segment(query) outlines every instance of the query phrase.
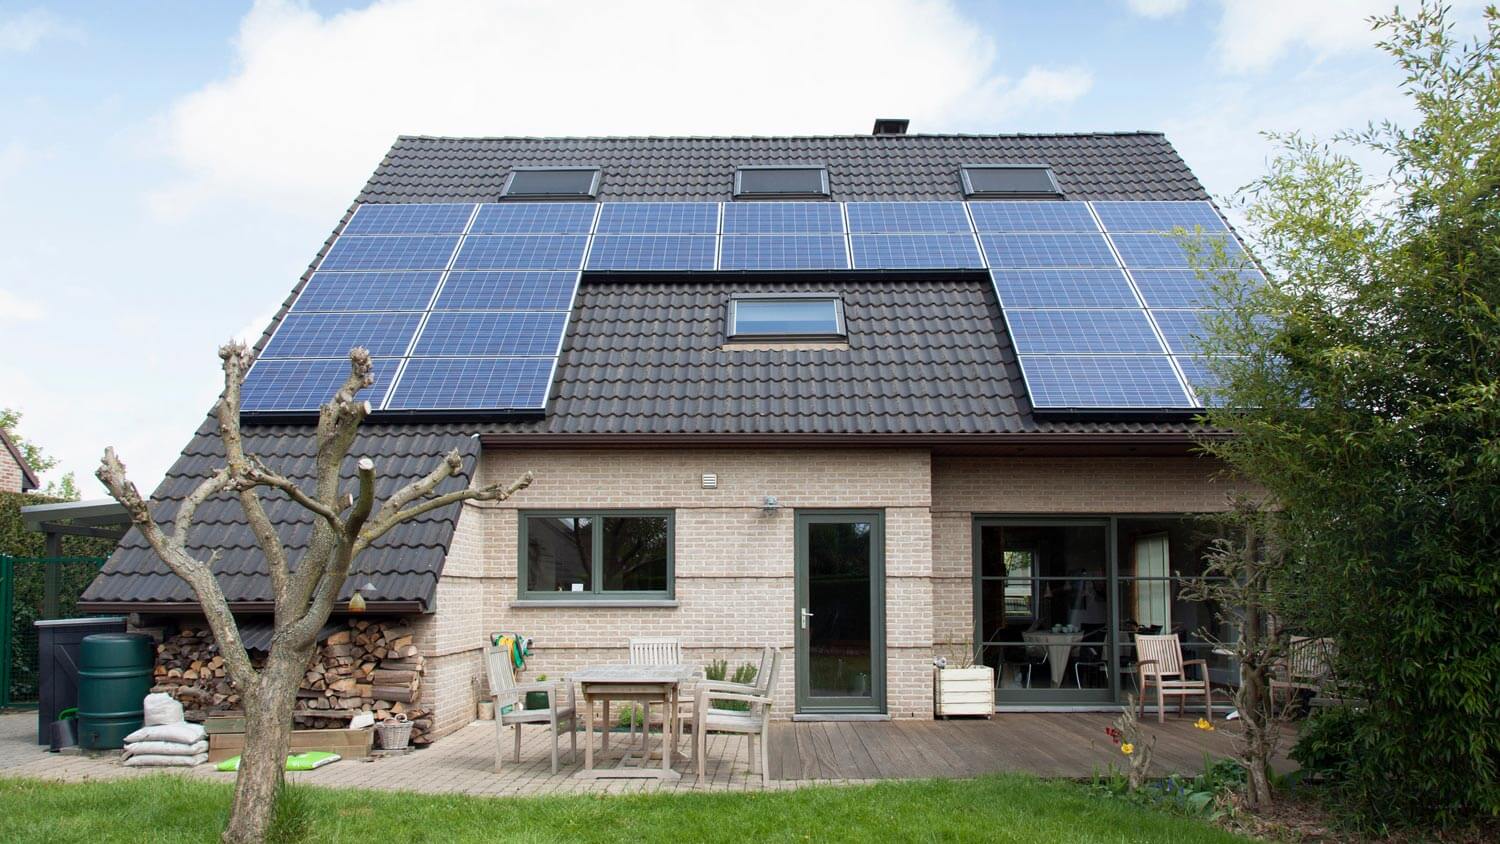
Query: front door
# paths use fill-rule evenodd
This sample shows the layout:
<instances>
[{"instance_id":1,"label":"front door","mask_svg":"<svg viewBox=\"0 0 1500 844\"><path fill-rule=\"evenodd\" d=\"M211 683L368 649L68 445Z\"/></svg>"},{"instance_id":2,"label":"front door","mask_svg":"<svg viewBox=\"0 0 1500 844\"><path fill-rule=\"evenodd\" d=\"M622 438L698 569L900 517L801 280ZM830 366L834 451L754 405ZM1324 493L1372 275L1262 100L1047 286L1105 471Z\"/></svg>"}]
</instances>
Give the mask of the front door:
<instances>
[{"instance_id":1,"label":"front door","mask_svg":"<svg viewBox=\"0 0 1500 844\"><path fill-rule=\"evenodd\" d=\"M884 599L883 584L883 514L879 511L803 511L796 514L796 663L797 709L799 713L884 713L885 707Z\"/></svg>"}]
</instances>

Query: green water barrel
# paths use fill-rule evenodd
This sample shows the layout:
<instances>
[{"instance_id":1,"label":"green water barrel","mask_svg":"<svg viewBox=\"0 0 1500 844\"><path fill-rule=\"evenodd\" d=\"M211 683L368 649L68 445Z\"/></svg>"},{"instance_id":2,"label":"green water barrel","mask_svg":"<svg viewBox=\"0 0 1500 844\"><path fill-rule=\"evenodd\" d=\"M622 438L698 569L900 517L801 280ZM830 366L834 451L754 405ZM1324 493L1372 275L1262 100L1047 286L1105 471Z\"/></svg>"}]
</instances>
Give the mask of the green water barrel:
<instances>
[{"instance_id":1,"label":"green water barrel","mask_svg":"<svg viewBox=\"0 0 1500 844\"><path fill-rule=\"evenodd\" d=\"M79 647L77 743L85 749L117 749L122 747L125 736L141 727L143 722L143 702L153 683L154 644L151 638L145 635L122 633L104 633L85 636Z\"/></svg>"}]
</instances>

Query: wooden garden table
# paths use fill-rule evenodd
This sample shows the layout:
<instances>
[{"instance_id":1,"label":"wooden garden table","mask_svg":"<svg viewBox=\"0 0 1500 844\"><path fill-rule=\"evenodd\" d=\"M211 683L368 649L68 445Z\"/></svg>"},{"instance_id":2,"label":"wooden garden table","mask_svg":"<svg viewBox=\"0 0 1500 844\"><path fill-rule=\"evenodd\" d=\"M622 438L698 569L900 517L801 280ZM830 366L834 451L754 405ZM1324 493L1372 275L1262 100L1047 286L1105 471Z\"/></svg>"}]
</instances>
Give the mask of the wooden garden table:
<instances>
[{"instance_id":1,"label":"wooden garden table","mask_svg":"<svg viewBox=\"0 0 1500 844\"><path fill-rule=\"evenodd\" d=\"M677 711L681 685L697 677L698 669L688 665L602 665L589 667L570 673L569 679L579 685L586 719L585 752L584 768L575 776L582 778L648 778L675 780L681 776L672 769L672 751L679 728ZM594 705L597 700L604 703L602 751L607 751L610 729L608 707L613 700L642 703L649 715L650 704L663 704L663 729L660 768L649 767L649 717L643 725L643 746L639 765L631 765L632 755L628 750L617 766L598 769L594 767L593 741Z\"/></svg>"}]
</instances>

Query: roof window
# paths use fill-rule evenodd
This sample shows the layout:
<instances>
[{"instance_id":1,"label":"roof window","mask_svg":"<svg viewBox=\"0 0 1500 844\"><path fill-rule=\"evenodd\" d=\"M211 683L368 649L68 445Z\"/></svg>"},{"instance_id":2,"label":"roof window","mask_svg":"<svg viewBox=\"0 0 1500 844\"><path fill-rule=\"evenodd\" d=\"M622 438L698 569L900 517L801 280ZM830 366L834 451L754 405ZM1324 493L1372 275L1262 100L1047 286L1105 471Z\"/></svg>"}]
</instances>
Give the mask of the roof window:
<instances>
[{"instance_id":1,"label":"roof window","mask_svg":"<svg viewBox=\"0 0 1500 844\"><path fill-rule=\"evenodd\" d=\"M965 196L972 198L997 197L1053 197L1062 195L1050 166L1035 164L991 164L987 165L970 165L960 168Z\"/></svg>"},{"instance_id":2,"label":"roof window","mask_svg":"<svg viewBox=\"0 0 1500 844\"><path fill-rule=\"evenodd\" d=\"M843 340L846 334L841 300L836 294L814 293L780 293L776 294L741 294L731 297L729 307L727 336L734 341L802 340Z\"/></svg>"},{"instance_id":3,"label":"roof window","mask_svg":"<svg viewBox=\"0 0 1500 844\"><path fill-rule=\"evenodd\" d=\"M598 168L586 167L559 168L541 167L515 167L508 175L501 193L502 198L547 199L593 199L597 194L600 172Z\"/></svg>"},{"instance_id":4,"label":"roof window","mask_svg":"<svg viewBox=\"0 0 1500 844\"><path fill-rule=\"evenodd\" d=\"M754 198L758 197L781 198L795 197L812 198L826 197L829 193L827 170L821 166L790 166L768 165L764 166L743 166L736 170L734 192L736 198Z\"/></svg>"}]
</instances>

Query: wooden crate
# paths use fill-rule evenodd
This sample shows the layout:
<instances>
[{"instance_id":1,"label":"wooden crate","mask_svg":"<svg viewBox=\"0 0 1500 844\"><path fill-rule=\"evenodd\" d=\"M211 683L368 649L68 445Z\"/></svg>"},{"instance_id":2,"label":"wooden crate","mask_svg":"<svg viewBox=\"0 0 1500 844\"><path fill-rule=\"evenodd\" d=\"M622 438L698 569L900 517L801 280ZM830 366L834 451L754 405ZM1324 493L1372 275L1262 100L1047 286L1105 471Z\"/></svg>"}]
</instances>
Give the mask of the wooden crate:
<instances>
[{"instance_id":1,"label":"wooden crate","mask_svg":"<svg viewBox=\"0 0 1500 844\"><path fill-rule=\"evenodd\" d=\"M207 717L203 720L203 725L207 734L212 735L223 733L243 733L245 729L245 716L241 713L230 714L225 713Z\"/></svg>"},{"instance_id":2,"label":"wooden crate","mask_svg":"<svg viewBox=\"0 0 1500 844\"><path fill-rule=\"evenodd\" d=\"M967 668L954 668L934 669L934 700L936 717L967 716L979 715L988 718L993 716L995 704L994 670L986 665Z\"/></svg>"},{"instance_id":3,"label":"wooden crate","mask_svg":"<svg viewBox=\"0 0 1500 844\"><path fill-rule=\"evenodd\" d=\"M353 730L327 729L323 730L293 730L290 736L289 753L298 753L310 751L322 751L336 753L345 759L368 758L372 747L373 729ZM209 763L216 763L242 753L245 745L245 735L241 733L219 733L209 735Z\"/></svg>"}]
</instances>

